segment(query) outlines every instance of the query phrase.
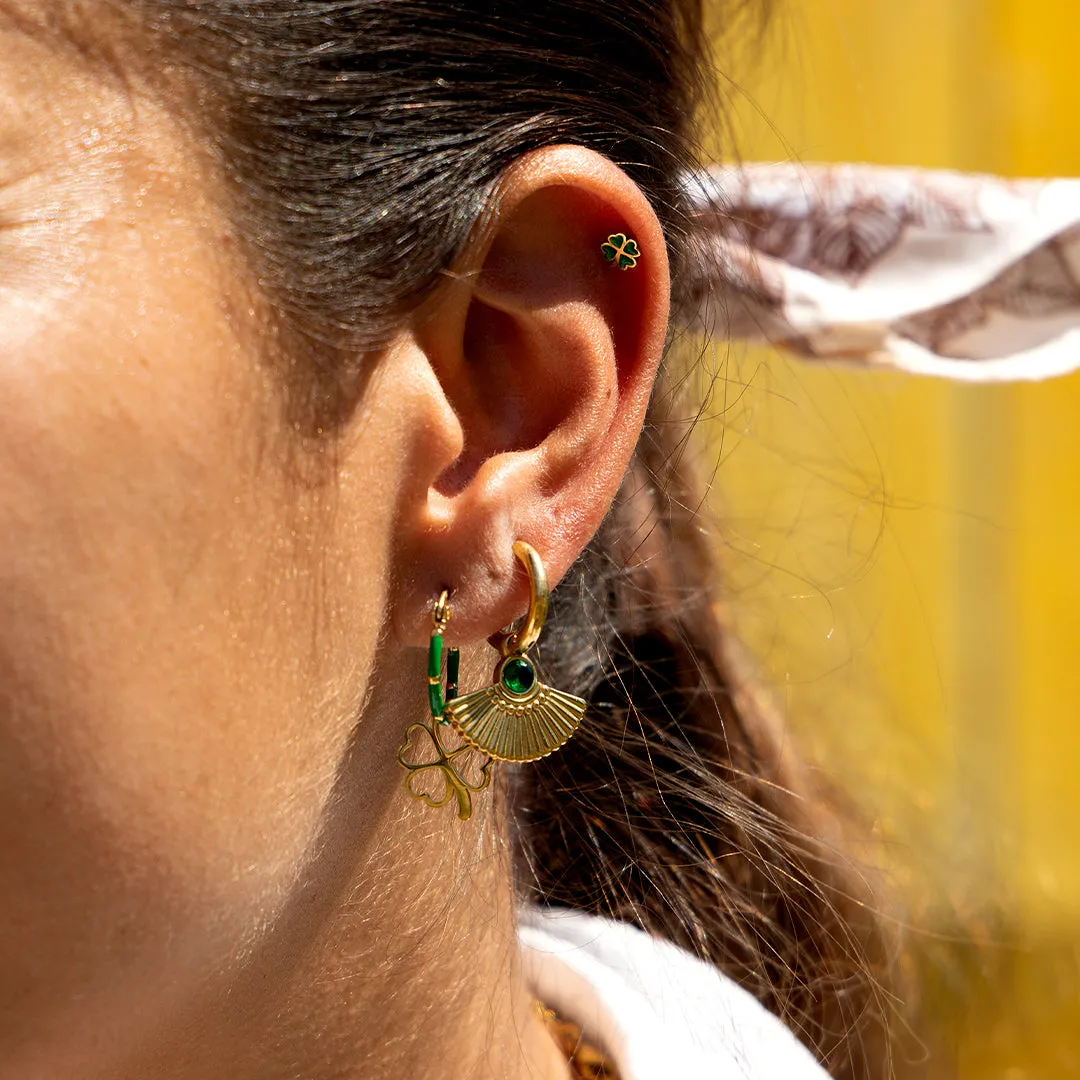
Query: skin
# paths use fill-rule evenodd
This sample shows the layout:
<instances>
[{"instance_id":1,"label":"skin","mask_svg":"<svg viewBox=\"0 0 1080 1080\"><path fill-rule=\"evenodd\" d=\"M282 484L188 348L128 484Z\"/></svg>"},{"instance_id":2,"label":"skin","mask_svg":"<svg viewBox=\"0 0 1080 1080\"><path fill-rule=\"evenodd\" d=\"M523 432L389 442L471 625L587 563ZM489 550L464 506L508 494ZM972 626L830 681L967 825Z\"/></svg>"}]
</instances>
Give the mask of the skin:
<instances>
[{"instance_id":1,"label":"skin","mask_svg":"<svg viewBox=\"0 0 1080 1080\"><path fill-rule=\"evenodd\" d=\"M642 194L615 165L580 147L548 147L517 162L455 272L379 358L360 407L332 441L299 449L284 422L269 357L273 335L202 145L160 89L102 65L46 25L62 4L0 2L0 680L0 1078L251 1079L431 1076L565 1079L569 1071L535 1015L516 957L507 833L494 792L479 797L470 822L407 799L395 754L408 721L425 719L425 653L432 601L445 584L455 588L449 642L464 648L463 687L485 685L495 657L485 638L525 611L528 585L510 550L518 536L536 546L554 584L593 535L616 492L640 431L666 328L669 277L659 225ZM617 229L635 236L645 254L634 271L616 272L599 256L598 239ZM297 453L314 457L321 480L298 483Z\"/></svg>"}]
</instances>

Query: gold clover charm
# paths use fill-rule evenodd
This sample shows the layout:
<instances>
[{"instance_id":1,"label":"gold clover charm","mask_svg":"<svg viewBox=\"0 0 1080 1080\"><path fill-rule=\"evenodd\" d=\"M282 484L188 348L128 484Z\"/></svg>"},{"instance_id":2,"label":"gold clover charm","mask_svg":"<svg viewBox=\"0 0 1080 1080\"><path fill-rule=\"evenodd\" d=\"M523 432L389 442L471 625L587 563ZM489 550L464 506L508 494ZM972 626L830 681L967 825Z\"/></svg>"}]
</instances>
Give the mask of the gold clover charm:
<instances>
[{"instance_id":1,"label":"gold clover charm","mask_svg":"<svg viewBox=\"0 0 1080 1080\"><path fill-rule=\"evenodd\" d=\"M479 780L471 784L462 773L456 759L474 749L468 742L450 751L444 746L437 721L430 726L416 721L407 728L405 740L399 748L397 756L399 763L407 770L406 789L412 798L420 800L435 808L442 807L456 797L458 817L462 820L468 820L472 811L471 795L486 790L491 780L490 768L493 761L489 758L479 769ZM414 733L423 733L420 737L423 742L425 734L436 755L435 759L414 763L407 760L406 756L413 747ZM412 784L415 779L435 780L440 773L445 783L442 795L430 791L423 785L418 789ZM430 769L435 775L426 775Z\"/></svg>"},{"instance_id":2,"label":"gold clover charm","mask_svg":"<svg viewBox=\"0 0 1080 1080\"><path fill-rule=\"evenodd\" d=\"M601 246L602 253L606 259L624 270L635 267L641 253L636 242L620 232L609 236Z\"/></svg>"}]
</instances>

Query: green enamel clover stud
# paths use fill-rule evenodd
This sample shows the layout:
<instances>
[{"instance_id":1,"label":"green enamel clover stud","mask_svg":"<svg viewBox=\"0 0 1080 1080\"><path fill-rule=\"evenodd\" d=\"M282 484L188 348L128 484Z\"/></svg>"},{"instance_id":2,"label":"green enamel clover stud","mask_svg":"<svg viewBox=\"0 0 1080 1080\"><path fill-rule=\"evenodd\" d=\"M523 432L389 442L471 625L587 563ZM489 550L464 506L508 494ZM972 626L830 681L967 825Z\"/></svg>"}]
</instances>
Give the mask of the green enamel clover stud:
<instances>
[{"instance_id":1,"label":"green enamel clover stud","mask_svg":"<svg viewBox=\"0 0 1080 1080\"><path fill-rule=\"evenodd\" d=\"M635 267L640 253L640 249L634 240L621 233L617 233L608 236L606 240L601 246L602 253L606 259L624 270Z\"/></svg>"}]
</instances>

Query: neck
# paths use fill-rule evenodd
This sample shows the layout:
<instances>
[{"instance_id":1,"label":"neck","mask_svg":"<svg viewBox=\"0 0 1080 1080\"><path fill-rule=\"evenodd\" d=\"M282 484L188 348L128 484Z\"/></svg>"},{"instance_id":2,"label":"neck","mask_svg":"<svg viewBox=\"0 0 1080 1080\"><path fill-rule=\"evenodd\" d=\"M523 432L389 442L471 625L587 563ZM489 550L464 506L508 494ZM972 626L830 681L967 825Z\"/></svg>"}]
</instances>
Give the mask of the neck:
<instances>
[{"instance_id":1,"label":"neck","mask_svg":"<svg viewBox=\"0 0 1080 1080\"><path fill-rule=\"evenodd\" d=\"M394 756L404 731L400 701L413 699L425 682L422 657L402 664L399 677L382 675L362 718L327 809L319 847L282 909L233 971L212 973L207 994L130 1072L132 1077L177 1080L283 1080L301 1075L307 1080L399 1080L404 1076L438 1076L441 1080L486 1077L514 1080L567 1080L570 1070L536 1013L519 964L506 828L498 815L499 793L491 789L475 799L472 819L461 823L450 806L435 810L406 798Z\"/></svg>"}]
</instances>

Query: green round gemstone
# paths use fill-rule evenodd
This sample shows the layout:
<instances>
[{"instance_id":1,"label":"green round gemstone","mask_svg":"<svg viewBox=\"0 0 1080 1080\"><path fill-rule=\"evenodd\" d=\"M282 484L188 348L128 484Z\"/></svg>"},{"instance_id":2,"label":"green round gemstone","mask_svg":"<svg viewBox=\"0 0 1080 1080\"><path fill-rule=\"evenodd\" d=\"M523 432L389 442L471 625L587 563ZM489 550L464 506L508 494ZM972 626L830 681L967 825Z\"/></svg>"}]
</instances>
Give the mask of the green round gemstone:
<instances>
[{"instance_id":1,"label":"green round gemstone","mask_svg":"<svg viewBox=\"0 0 1080 1080\"><path fill-rule=\"evenodd\" d=\"M503 666L501 678L503 685L513 694L522 695L528 692L535 683L535 671L531 662L523 657L515 657L506 661Z\"/></svg>"}]
</instances>

